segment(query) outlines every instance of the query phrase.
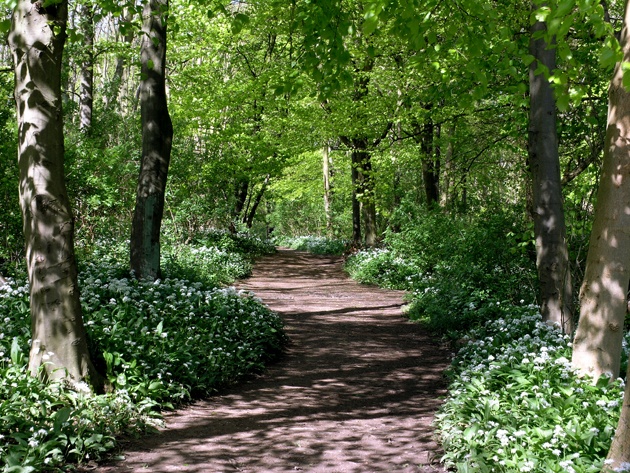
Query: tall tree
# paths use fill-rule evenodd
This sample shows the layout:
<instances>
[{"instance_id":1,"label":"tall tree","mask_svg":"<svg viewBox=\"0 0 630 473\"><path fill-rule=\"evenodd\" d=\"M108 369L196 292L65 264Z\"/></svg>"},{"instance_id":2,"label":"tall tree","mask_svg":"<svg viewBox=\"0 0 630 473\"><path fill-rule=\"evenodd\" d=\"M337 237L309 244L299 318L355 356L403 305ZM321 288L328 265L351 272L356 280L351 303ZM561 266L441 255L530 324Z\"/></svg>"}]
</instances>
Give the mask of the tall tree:
<instances>
[{"instance_id":1,"label":"tall tree","mask_svg":"<svg viewBox=\"0 0 630 473\"><path fill-rule=\"evenodd\" d=\"M47 378L62 378L75 385L88 381L98 390L103 384L90 359L85 328L82 319L73 237L74 221L65 185L61 87L62 54L65 41L68 6L65 0L46 5L28 0L19 0L13 13L10 33L8 39L14 60L15 82L15 96L18 126L18 156L20 180L19 186L30 290L30 302L32 322L32 342L29 360L29 370L34 376L40 372Z\"/></svg>"},{"instance_id":2,"label":"tall tree","mask_svg":"<svg viewBox=\"0 0 630 473\"><path fill-rule=\"evenodd\" d=\"M624 25L620 41L623 53L622 62L618 63L609 87L609 107L603 161L584 277L580 293L581 302L579 323L573 343L572 363L574 367L597 378L604 373L619 374L624 322L627 310L626 296L630 277L630 212L628 208L630 198L630 97L622 66L630 60L630 38L628 28L630 17L628 2L626 2ZM625 401L624 410L617 435L609 457L616 462L628 461L630 453L627 442L628 436L627 425L630 415ZM608 465L609 471L614 467Z\"/></svg>"},{"instance_id":3,"label":"tall tree","mask_svg":"<svg viewBox=\"0 0 630 473\"><path fill-rule=\"evenodd\" d=\"M630 136L630 93L623 86L623 72L619 63L609 91L609 112L611 116L608 122L609 129L606 138L606 144L614 146L613 150L606 146L605 159L605 165L617 164L624 165L627 170L630 165L628 154L627 143ZM630 383L626 382L623 405L618 425L602 471L604 473L610 473L623 470L623 465L630 463L630 403L626 401L630 398ZM623 52L623 62L630 61L630 33L627 28L630 23L630 2L626 1L624 20L624 25L621 36L621 44ZM616 288L615 292L622 288L627 287L628 279L628 265L630 258L629 252L630 246L626 229L625 241L626 245L624 255L625 261L620 259L618 269L622 269L622 261L625 268L625 273L617 283L626 285ZM625 176L602 174L602 180L606 175L608 180L612 177L616 178L617 183L623 183L627 189L630 185L622 179L628 180L628 173L626 170ZM614 311L621 315L621 311L618 307L620 296L616 296L617 302L614 306ZM620 214L624 217L625 223L629 224L627 213L621 209ZM626 381L630 375L630 364L626 373ZM609 329L613 328L609 326L604 328L606 336ZM579 362L588 369L588 363ZM606 162L606 156L608 161L623 160L610 163ZM618 202L627 205L628 200ZM629 197L627 190L624 197ZM617 120L617 124L613 124L613 120ZM617 145L621 145L621 149L617 149ZM582 329L581 322L578 331ZM615 334L622 331L618 329ZM614 356L618 355L615 350ZM623 322L623 317L619 320Z\"/></svg>"},{"instance_id":4,"label":"tall tree","mask_svg":"<svg viewBox=\"0 0 630 473\"><path fill-rule=\"evenodd\" d=\"M573 333L572 300L572 291L561 186L556 123L556 106L553 92L548 76L553 73L556 67L556 45L545 40L546 24L542 21L536 21L531 28L530 53L535 58L529 67L530 103L528 149L530 171L532 180L533 214L536 245L537 265L540 287L541 313L544 321L559 325L565 333Z\"/></svg>"},{"instance_id":5,"label":"tall tree","mask_svg":"<svg viewBox=\"0 0 630 473\"><path fill-rule=\"evenodd\" d=\"M138 278L158 279L160 272L160 232L164 206L165 192L172 145L173 128L167 104L165 72L166 74L167 24L169 0L147 0L143 10L143 37L141 47L141 71L142 79L140 93L142 132L143 136L142 157L138 182L136 202L131 231L131 268Z\"/></svg>"}]
</instances>

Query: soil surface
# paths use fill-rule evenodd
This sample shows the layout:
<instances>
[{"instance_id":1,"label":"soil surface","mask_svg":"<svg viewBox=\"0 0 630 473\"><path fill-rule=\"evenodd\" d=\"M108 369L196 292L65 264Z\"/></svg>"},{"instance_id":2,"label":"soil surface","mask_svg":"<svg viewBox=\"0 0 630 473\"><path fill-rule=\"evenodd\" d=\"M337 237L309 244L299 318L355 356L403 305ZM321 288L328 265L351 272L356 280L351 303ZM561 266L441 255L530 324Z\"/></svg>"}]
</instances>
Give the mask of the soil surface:
<instances>
[{"instance_id":1,"label":"soil surface","mask_svg":"<svg viewBox=\"0 0 630 473\"><path fill-rule=\"evenodd\" d=\"M304 472L339 473L413 472L431 473L444 472L438 463L441 451L433 436L432 419L446 391L443 372L448 363L447 353L418 326L402 317L403 293L356 284L343 273L341 258L317 256L281 248L278 254L261 259L255 266L252 277L240 282L237 287L252 291L283 317L291 342L286 356L260 376L234 387L229 391L165 415L166 427L158 434L143 438L125 447L124 460L100 466L94 470L101 473L136 472Z\"/></svg>"}]
</instances>

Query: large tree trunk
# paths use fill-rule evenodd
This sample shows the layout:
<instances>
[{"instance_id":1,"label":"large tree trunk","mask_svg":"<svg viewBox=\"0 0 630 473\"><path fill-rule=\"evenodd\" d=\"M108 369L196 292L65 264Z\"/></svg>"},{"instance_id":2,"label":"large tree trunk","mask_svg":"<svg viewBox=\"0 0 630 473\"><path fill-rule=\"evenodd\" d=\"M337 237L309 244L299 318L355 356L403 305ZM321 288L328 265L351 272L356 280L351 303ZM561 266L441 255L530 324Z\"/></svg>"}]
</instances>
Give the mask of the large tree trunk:
<instances>
[{"instance_id":1,"label":"large tree trunk","mask_svg":"<svg viewBox=\"0 0 630 473\"><path fill-rule=\"evenodd\" d=\"M85 133L89 133L92 125L93 103L93 81L94 59L94 13L93 6L89 4L85 4L80 7L80 19L81 29L84 36L81 61L79 105L80 130Z\"/></svg>"},{"instance_id":2,"label":"large tree trunk","mask_svg":"<svg viewBox=\"0 0 630 473\"><path fill-rule=\"evenodd\" d=\"M615 378L619 374L624 322L627 308L626 295L630 278L630 213L627 206L630 201L630 94L623 86L623 71L618 64L609 88L609 108L603 161L593 225L582 287L580 292L581 306L579 323L573 344L573 366L597 378L604 373L611 373ZM627 3L621 41L624 62L630 61L630 43L628 32L630 13ZM617 461L622 461L615 452L612 457ZM630 402L630 398L626 397L623 404Z\"/></svg>"},{"instance_id":3,"label":"large tree trunk","mask_svg":"<svg viewBox=\"0 0 630 473\"><path fill-rule=\"evenodd\" d=\"M64 141L62 120L61 81L62 52L66 36L67 2L63 1L44 7L41 2L19 0L13 15L9 43L13 55L15 71L15 97L17 112L19 147L18 154L20 181L20 195L30 289L30 300L32 323L32 342L29 359L29 370L34 375L40 373L45 377L58 379L62 378L75 385L88 381L98 391L102 386L101 379L90 360L79 295L73 237L74 223L65 184L64 165Z\"/></svg>"},{"instance_id":4,"label":"large tree trunk","mask_svg":"<svg viewBox=\"0 0 630 473\"><path fill-rule=\"evenodd\" d=\"M158 279L160 272L160 228L163 214L166 184L172 144L173 129L168 110L165 83L166 37L168 6L168 0L149 0L145 5L143 13L143 39L141 49L142 78L140 95L143 142L142 157L131 236L131 267L137 278Z\"/></svg>"},{"instance_id":5,"label":"large tree trunk","mask_svg":"<svg viewBox=\"0 0 630 473\"><path fill-rule=\"evenodd\" d=\"M533 215L536 243L537 265L540 289L541 313L544 321L560 326L565 333L571 334L574 328L572 313L572 291L563 207L556 126L556 111L553 91L545 74L535 74L540 63L551 72L555 69L555 45L548 45L544 38L534 39L534 34L546 29L545 23L538 21L531 27L530 52L537 59L529 66L530 96L529 139L528 145L529 162L532 179Z\"/></svg>"}]
</instances>

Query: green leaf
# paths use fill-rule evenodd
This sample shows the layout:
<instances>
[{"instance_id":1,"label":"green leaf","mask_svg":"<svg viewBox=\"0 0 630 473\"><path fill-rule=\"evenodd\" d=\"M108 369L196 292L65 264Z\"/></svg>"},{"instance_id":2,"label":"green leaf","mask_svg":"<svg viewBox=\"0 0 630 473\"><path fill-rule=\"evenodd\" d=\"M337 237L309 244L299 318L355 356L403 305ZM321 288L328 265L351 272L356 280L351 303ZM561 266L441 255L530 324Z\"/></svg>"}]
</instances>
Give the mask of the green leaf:
<instances>
[{"instance_id":1,"label":"green leaf","mask_svg":"<svg viewBox=\"0 0 630 473\"><path fill-rule=\"evenodd\" d=\"M567 110L569 108L570 98L569 94L565 92L557 96L556 104L559 110L563 112Z\"/></svg>"},{"instance_id":2,"label":"green leaf","mask_svg":"<svg viewBox=\"0 0 630 473\"><path fill-rule=\"evenodd\" d=\"M14 337L12 342L10 354L10 357L14 365L20 366L24 364L24 356L21 350L18 339L17 337Z\"/></svg>"},{"instance_id":3,"label":"green leaf","mask_svg":"<svg viewBox=\"0 0 630 473\"><path fill-rule=\"evenodd\" d=\"M5 20L0 20L0 33L5 33L9 32L11 26L11 22L10 19L3 19Z\"/></svg>"},{"instance_id":4,"label":"green leaf","mask_svg":"<svg viewBox=\"0 0 630 473\"><path fill-rule=\"evenodd\" d=\"M571 12L573 9L575 5L575 0L564 0L559 3L557 9L556 7L555 15L559 17L564 16Z\"/></svg>"}]
</instances>

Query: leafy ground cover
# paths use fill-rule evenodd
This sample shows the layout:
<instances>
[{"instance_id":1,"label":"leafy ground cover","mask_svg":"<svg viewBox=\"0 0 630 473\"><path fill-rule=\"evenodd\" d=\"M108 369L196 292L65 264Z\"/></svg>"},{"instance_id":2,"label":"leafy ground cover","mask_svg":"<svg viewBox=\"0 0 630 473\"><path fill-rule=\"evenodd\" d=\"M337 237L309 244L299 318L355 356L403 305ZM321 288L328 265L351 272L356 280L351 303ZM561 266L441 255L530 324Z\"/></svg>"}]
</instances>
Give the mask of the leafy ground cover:
<instances>
[{"instance_id":1,"label":"leafy ground cover","mask_svg":"<svg viewBox=\"0 0 630 473\"><path fill-rule=\"evenodd\" d=\"M52 471L65 462L79 462L98 457L115 446L116 436L137 434L159 423L159 411L194 398L207 395L261 369L282 352L286 340L280 318L249 293L215 286L228 278L227 271L215 278L210 269L230 257L219 247L202 246L197 253L192 249L171 250L165 264L165 278L154 282L140 282L130 277L117 259L118 250L112 246L92 248L90 258L82 264L80 280L85 321L91 337L91 347L96 359L115 389L112 394L100 395L72 391L59 384L46 384L28 375L25 368L30 336L28 289L23 279L12 279L0 289L0 316L3 320L0 342L0 466L2 472ZM237 264L232 266L231 278L245 275L251 266ZM172 274L202 274L198 281L176 278ZM250 262L244 250L239 261Z\"/></svg>"},{"instance_id":2,"label":"leafy ground cover","mask_svg":"<svg viewBox=\"0 0 630 473\"><path fill-rule=\"evenodd\" d=\"M277 245L301 251L307 251L314 254L325 255L341 255L348 249L350 242L346 240L331 238L316 236L281 236L274 239Z\"/></svg>"},{"instance_id":3,"label":"leafy ground cover","mask_svg":"<svg viewBox=\"0 0 630 473\"><path fill-rule=\"evenodd\" d=\"M596 384L586 377L579 377L570 369L571 345L569 338L542 322L534 301L535 268L530 255L526 228L510 213L495 213L473 223L436 214L409 220L400 233L387 235L384 248L358 251L347 260L346 270L359 281L409 291L411 317L424 323L438 334L446 337L459 348L448 374L450 382L449 393L436 420L437 431L445 451L444 463L458 472L600 472L618 420L622 401L624 380L603 378Z\"/></svg>"}]
</instances>

